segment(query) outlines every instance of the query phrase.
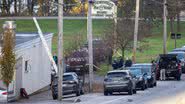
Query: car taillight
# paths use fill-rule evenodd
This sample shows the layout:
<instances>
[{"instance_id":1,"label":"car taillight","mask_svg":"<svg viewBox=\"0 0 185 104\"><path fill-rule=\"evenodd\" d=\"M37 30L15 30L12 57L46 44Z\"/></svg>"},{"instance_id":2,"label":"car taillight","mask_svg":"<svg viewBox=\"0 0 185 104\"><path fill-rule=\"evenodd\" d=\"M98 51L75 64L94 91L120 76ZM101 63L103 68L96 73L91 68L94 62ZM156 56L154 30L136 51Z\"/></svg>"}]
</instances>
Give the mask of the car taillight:
<instances>
[{"instance_id":1,"label":"car taillight","mask_svg":"<svg viewBox=\"0 0 185 104\"><path fill-rule=\"evenodd\" d=\"M178 64L178 70L182 69L181 68L181 64Z\"/></svg>"},{"instance_id":2,"label":"car taillight","mask_svg":"<svg viewBox=\"0 0 185 104\"><path fill-rule=\"evenodd\" d=\"M159 65L157 63L156 65L156 69L158 72L159 68Z\"/></svg>"},{"instance_id":3,"label":"car taillight","mask_svg":"<svg viewBox=\"0 0 185 104\"><path fill-rule=\"evenodd\" d=\"M7 92L3 92L2 95L7 95Z\"/></svg>"}]
</instances>

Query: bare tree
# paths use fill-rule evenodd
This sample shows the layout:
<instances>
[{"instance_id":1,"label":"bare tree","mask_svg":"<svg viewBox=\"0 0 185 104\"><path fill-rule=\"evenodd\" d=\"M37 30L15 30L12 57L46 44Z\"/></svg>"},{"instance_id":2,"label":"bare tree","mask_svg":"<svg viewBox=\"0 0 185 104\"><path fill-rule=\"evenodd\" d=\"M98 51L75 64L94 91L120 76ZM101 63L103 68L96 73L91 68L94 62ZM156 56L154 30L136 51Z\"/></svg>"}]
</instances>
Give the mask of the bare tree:
<instances>
[{"instance_id":1,"label":"bare tree","mask_svg":"<svg viewBox=\"0 0 185 104\"><path fill-rule=\"evenodd\" d=\"M112 46L116 46L117 50L120 49L122 52L122 58L126 57L125 56L125 50L127 50L128 48L128 50L132 49L132 44L134 37L133 39L134 29L134 21L130 19L122 19L121 21L120 19L117 25L116 36L115 35L113 32L113 31L106 34L108 38L107 40L111 47ZM144 39L144 37L150 36L150 31L151 25L149 24L145 21L140 21L139 24L139 29L138 40L140 41ZM138 49L140 48L139 46ZM113 41L114 40L116 41ZM116 43L113 43L114 42Z\"/></svg>"},{"instance_id":2,"label":"bare tree","mask_svg":"<svg viewBox=\"0 0 185 104\"><path fill-rule=\"evenodd\" d=\"M15 45L15 38L14 34L12 30L6 30L3 34L3 39L2 50L2 54L0 62L0 65L2 78L1 78L4 82L7 88L7 92L8 92L8 88L10 83L12 82L14 74L16 60L15 59L14 47Z\"/></svg>"}]
</instances>

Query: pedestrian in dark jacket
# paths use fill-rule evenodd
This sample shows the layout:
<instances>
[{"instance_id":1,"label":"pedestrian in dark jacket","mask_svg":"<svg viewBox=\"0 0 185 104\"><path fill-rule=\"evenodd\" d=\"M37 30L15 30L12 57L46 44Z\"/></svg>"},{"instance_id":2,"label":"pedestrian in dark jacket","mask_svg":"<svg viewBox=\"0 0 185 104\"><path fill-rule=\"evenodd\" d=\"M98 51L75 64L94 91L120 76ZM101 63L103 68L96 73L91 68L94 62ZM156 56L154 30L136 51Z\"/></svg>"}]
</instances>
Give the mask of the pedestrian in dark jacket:
<instances>
[{"instance_id":1,"label":"pedestrian in dark jacket","mask_svg":"<svg viewBox=\"0 0 185 104\"><path fill-rule=\"evenodd\" d=\"M113 69L116 70L118 68L118 64L116 60L114 60L112 64Z\"/></svg>"},{"instance_id":2,"label":"pedestrian in dark jacket","mask_svg":"<svg viewBox=\"0 0 185 104\"><path fill-rule=\"evenodd\" d=\"M118 65L118 68L122 68L124 63L123 59L121 58Z\"/></svg>"},{"instance_id":3,"label":"pedestrian in dark jacket","mask_svg":"<svg viewBox=\"0 0 185 104\"><path fill-rule=\"evenodd\" d=\"M130 59L126 60L125 65L125 67L131 67L132 65L132 61L133 60Z\"/></svg>"}]
</instances>

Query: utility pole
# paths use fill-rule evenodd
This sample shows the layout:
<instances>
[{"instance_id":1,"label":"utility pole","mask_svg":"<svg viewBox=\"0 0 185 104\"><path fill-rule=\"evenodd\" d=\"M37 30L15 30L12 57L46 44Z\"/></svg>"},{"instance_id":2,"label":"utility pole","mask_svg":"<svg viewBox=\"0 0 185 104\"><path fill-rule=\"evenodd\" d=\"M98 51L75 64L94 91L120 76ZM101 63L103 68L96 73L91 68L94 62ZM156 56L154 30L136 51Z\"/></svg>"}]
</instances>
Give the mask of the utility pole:
<instances>
[{"instance_id":1,"label":"utility pole","mask_svg":"<svg viewBox=\"0 0 185 104\"><path fill-rule=\"evenodd\" d=\"M139 20L139 12L140 4L140 0L136 0L136 9L135 13L136 11L135 18L135 23L134 36L134 41L133 54L133 63L136 63L136 56L137 44L138 34Z\"/></svg>"},{"instance_id":2,"label":"utility pole","mask_svg":"<svg viewBox=\"0 0 185 104\"><path fill-rule=\"evenodd\" d=\"M116 0L113 2L115 3L114 10L114 18L113 16L114 20L114 42L113 42L114 44L113 49L114 47L113 53L117 52L116 51L116 47L117 33L117 5L118 1Z\"/></svg>"},{"instance_id":3,"label":"utility pole","mask_svg":"<svg viewBox=\"0 0 185 104\"><path fill-rule=\"evenodd\" d=\"M167 0L164 0L163 9L163 23L164 27L163 28L163 54L166 54L167 52L167 48L166 44L167 38ZM175 36L175 38L176 38L176 37Z\"/></svg>"},{"instance_id":4,"label":"utility pole","mask_svg":"<svg viewBox=\"0 0 185 104\"><path fill-rule=\"evenodd\" d=\"M93 0L89 0L88 5L88 10L87 25L87 32L88 46L89 61L89 91L92 92L93 92L93 46L91 45L93 45L92 41L93 43L92 30L92 6Z\"/></svg>"},{"instance_id":5,"label":"utility pole","mask_svg":"<svg viewBox=\"0 0 185 104\"><path fill-rule=\"evenodd\" d=\"M60 101L62 100L63 88L62 90L63 80L63 0L58 0L58 100Z\"/></svg>"}]
</instances>

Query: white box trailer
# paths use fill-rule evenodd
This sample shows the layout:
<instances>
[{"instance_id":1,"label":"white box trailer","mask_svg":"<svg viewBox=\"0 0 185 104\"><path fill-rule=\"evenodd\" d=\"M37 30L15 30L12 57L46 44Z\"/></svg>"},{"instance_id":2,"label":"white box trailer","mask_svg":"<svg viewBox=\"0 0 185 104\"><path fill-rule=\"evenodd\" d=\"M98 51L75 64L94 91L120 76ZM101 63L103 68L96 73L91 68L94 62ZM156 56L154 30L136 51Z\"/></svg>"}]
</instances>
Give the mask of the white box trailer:
<instances>
[{"instance_id":1,"label":"white box trailer","mask_svg":"<svg viewBox=\"0 0 185 104\"><path fill-rule=\"evenodd\" d=\"M9 88L9 90L13 92L13 95L17 98L19 98L20 94L20 88L25 88L25 89L28 94L29 95L49 85L51 81L51 71L52 65L51 67L51 62L44 47L38 34L39 33L16 33L16 46L15 50L17 63L16 61L16 68L14 80L12 82ZM52 40L53 34L51 33L45 33L44 36L50 51L53 49L51 49L52 45ZM2 81L0 84L1 87L2 83Z\"/></svg>"}]
</instances>

